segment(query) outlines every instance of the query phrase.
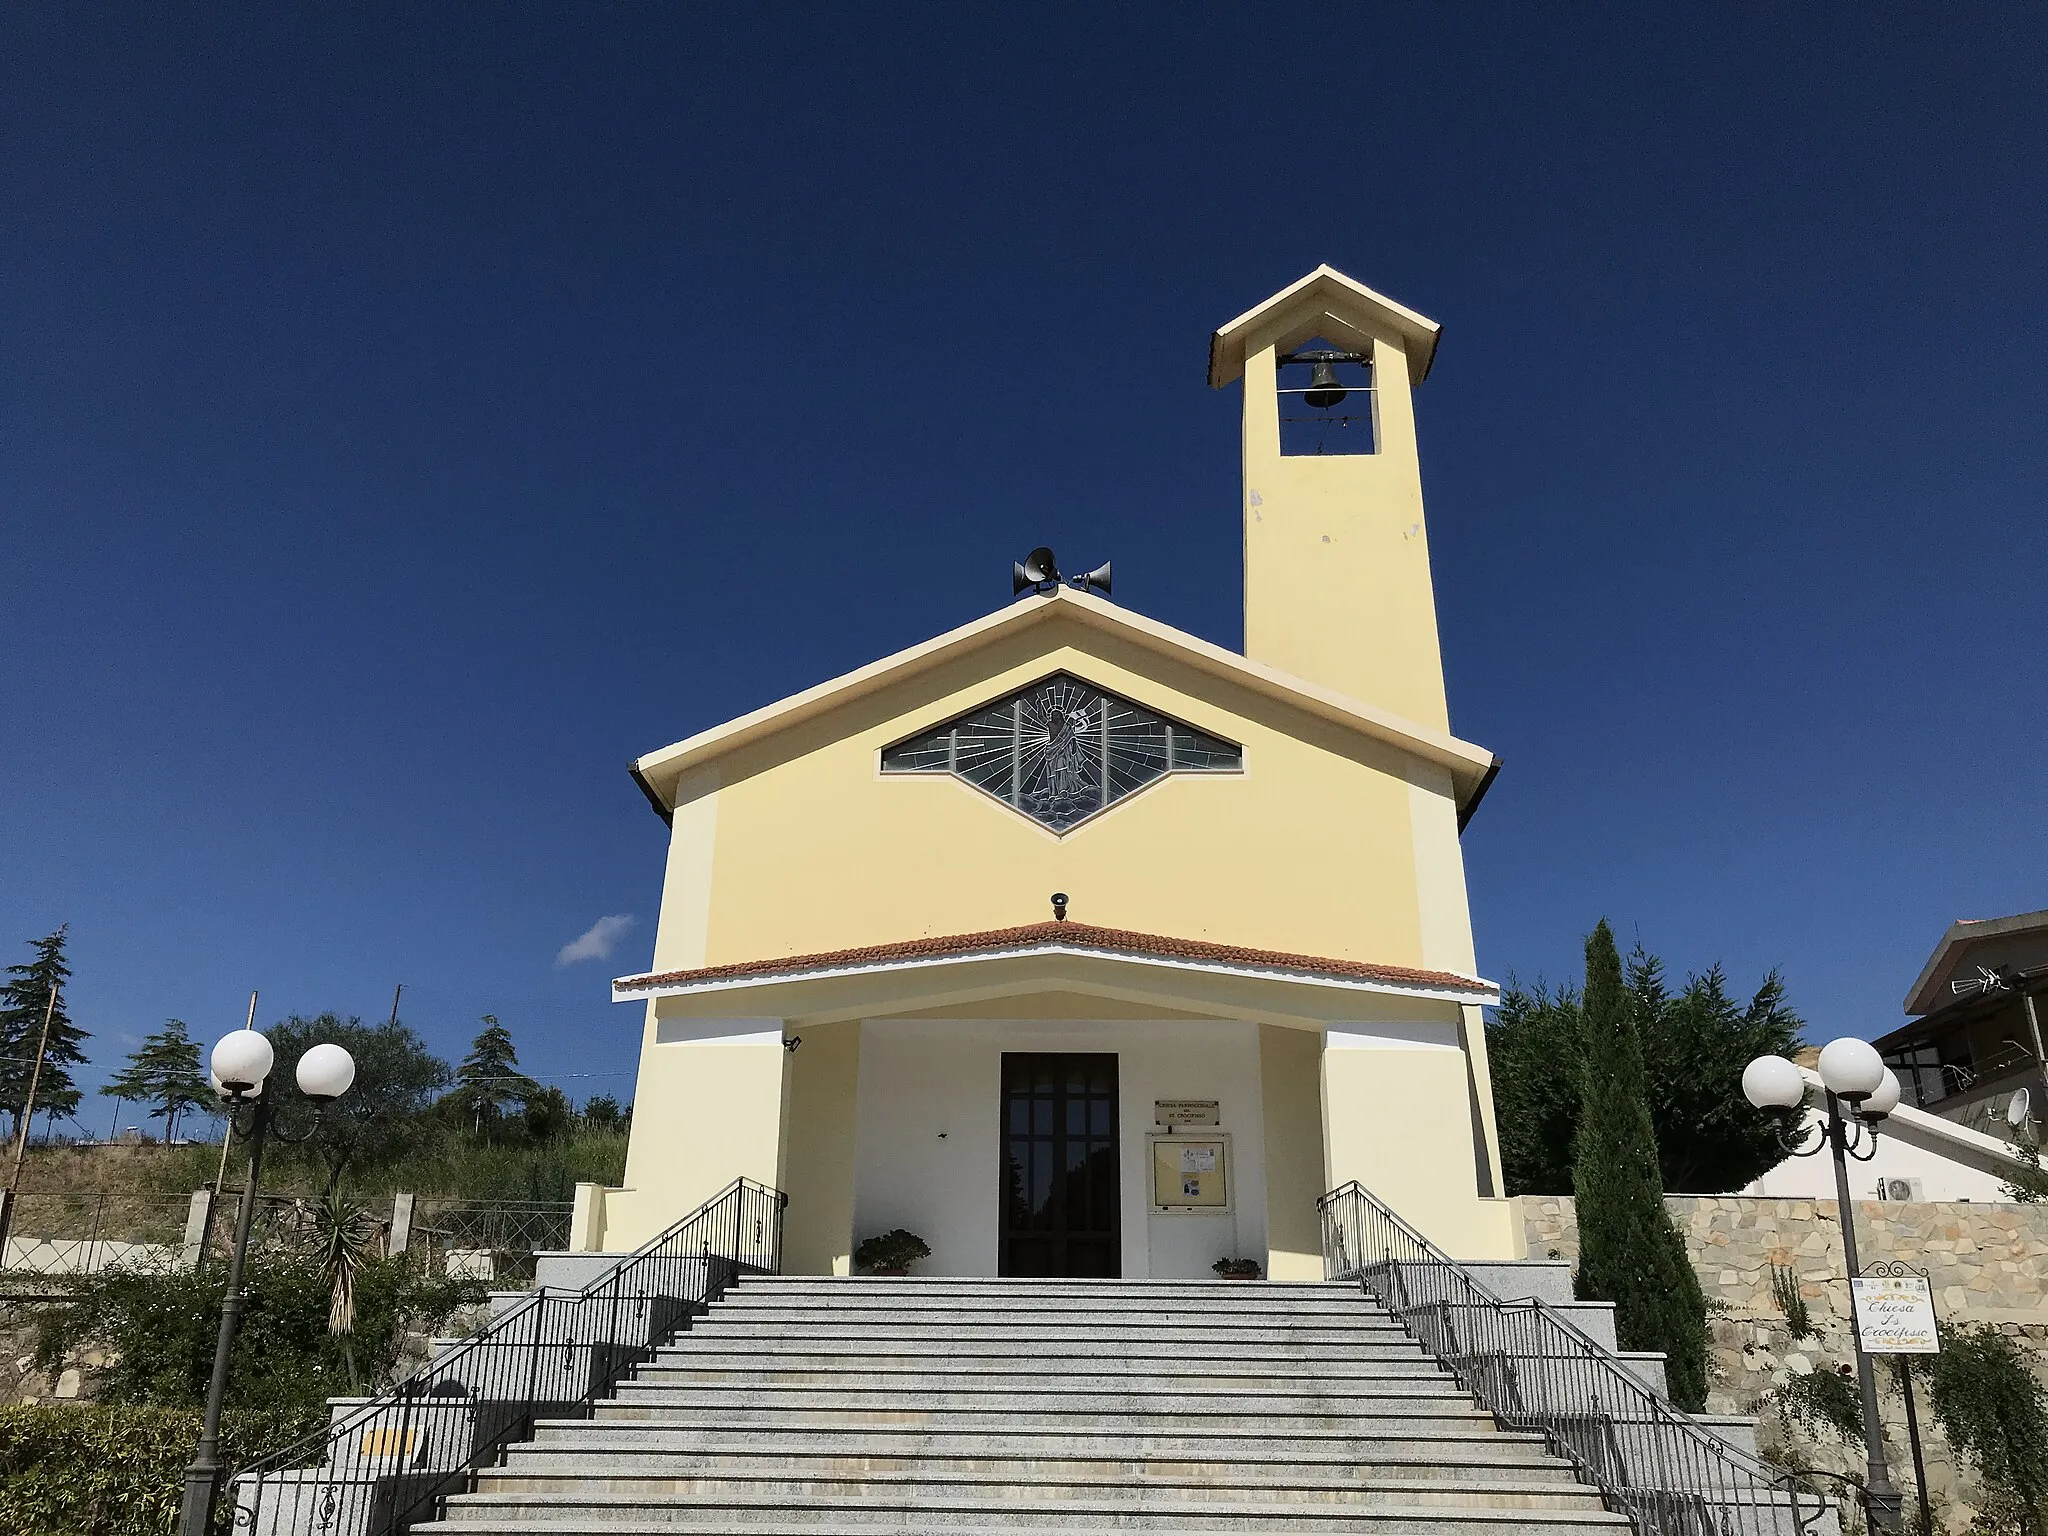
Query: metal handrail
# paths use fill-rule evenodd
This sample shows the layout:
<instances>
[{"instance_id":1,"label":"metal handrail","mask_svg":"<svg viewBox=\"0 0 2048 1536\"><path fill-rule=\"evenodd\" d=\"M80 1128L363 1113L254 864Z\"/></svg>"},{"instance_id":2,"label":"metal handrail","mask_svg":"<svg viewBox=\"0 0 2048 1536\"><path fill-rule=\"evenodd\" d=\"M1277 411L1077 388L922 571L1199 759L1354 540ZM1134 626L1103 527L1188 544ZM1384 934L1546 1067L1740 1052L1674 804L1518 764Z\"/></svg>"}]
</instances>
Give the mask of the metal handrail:
<instances>
[{"instance_id":1,"label":"metal handrail","mask_svg":"<svg viewBox=\"0 0 2048 1536\"><path fill-rule=\"evenodd\" d=\"M1825 1498L1791 1486L1787 1475L1731 1446L1657 1394L1616 1357L1541 1299L1507 1302L1354 1181L1319 1199L1326 1274L1333 1279L1357 1279L1505 1429L1541 1434L1551 1452L1569 1461L1580 1480L1598 1489L1608 1510L1625 1515L1644 1536L1799 1536L1833 1511Z\"/></svg>"},{"instance_id":2,"label":"metal handrail","mask_svg":"<svg viewBox=\"0 0 2048 1536\"><path fill-rule=\"evenodd\" d=\"M540 1417L580 1417L744 1273L778 1273L784 1194L741 1178L580 1291L538 1289L399 1384L351 1410L341 1408L329 1426L230 1474L227 1482L234 1526L255 1536L312 1530L402 1536L414 1521L434 1517L446 1496L471 1489L478 1469L497 1463L507 1445L530 1437Z\"/></svg>"}]
</instances>

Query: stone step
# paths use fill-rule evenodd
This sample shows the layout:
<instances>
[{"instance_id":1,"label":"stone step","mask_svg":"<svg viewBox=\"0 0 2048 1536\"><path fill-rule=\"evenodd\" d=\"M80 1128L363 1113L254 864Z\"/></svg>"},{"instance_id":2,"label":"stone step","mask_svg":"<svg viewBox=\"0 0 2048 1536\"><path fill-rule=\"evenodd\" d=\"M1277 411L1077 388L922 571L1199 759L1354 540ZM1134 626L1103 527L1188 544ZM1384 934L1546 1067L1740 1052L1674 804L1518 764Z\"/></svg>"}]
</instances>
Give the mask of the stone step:
<instances>
[{"instance_id":1,"label":"stone step","mask_svg":"<svg viewBox=\"0 0 2048 1536\"><path fill-rule=\"evenodd\" d=\"M947 1343L935 1340L879 1348L793 1349L777 1342L689 1339L662 1348L642 1369L677 1367L736 1369L963 1369L1061 1372L1079 1369L1166 1373L1191 1365L1238 1372L1263 1370L1283 1375L1337 1371L1368 1371L1399 1362L1435 1362L1410 1340L1379 1340L1333 1349L1290 1348L1283 1346L1215 1346L1195 1356L1183 1348L1143 1345L1111 1354L1078 1345L1021 1348L1006 1342Z\"/></svg>"},{"instance_id":2,"label":"stone step","mask_svg":"<svg viewBox=\"0 0 2048 1536\"><path fill-rule=\"evenodd\" d=\"M1067 1312L1084 1318L1111 1314L1174 1319L1193 1317L1392 1317L1389 1311L1359 1296L1267 1296L1239 1301L1231 1296L906 1296L903 1300L882 1296L729 1296L710 1305L713 1318L740 1312L779 1317L927 1317L974 1317L983 1313L1038 1315Z\"/></svg>"},{"instance_id":3,"label":"stone step","mask_svg":"<svg viewBox=\"0 0 2048 1536\"><path fill-rule=\"evenodd\" d=\"M1134 1431L1153 1434L1191 1429L1215 1429L1240 1434L1326 1430L1369 1435L1443 1425L1492 1426L1493 1420L1465 1398L1449 1397L1354 1405L1325 1404L1294 1411L1243 1405L1217 1406L1185 1401L1146 1409L1121 1399L1113 1409L1091 1409L1077 1403L1055 1412L991 1399L986 1405L935 1410L924 1406L808 1402L798 1406L747 1406L677 1399L677 1394L635 1393L596 1404L596 1422L636 1420L686 1426L715 1411L725 1426L782 1430L802 1420L820 1428L882 1426L973 1429L980 1434L1038 1429L1092 1435Z\"/></svg>"},{"instance_id":4,"label":"stone step","mask_svg":"<svg viewBox=\"0 0 2048 1536\"><path fill-rule=\"evenodd\" d=\"M1589 1489L1574 1507L1525 1503L1526 1495L1498 1495L1461 1505L1430 1505L1404 1501L1348 1506L1278 1500L1114 1501L1091 1497L1053 1500L993 1499L952 1495L909 1503L866 1497L817 1498L798 1505L773 1497L690 1500L474 1494L449 1499L446 1520L417 1531L589 1531L595 1536L687 1529L749 1532L902 1529L957 1532L964 1526L987 1530L1104 1528L1125 1531L1386 1531L1430 1533L1452 1526L1519 1533L1556 1526L1628 1529L1624 1518L1607 1514Z\"/></svg>"},{"instance_id":5,"label":"stone step","mask_svg":"<svg viewBox=\"0 0 2048 1536\"><path fill-rule=\"evenodd\" d=\"M549 1504L590 1501L641 1508L662 1503L686 1507L742 1501L749 1504L904 1503L924 1510L959 1500L1045 1501L1167 1508L1228 1503L1282 1506L1321 1505L1330 1508L1504 1504L1523 1509L1580 1509L1596 1494L1579 1483L1469 1474L1454 1480L1265 1478L1224 1486L1212 1479L1150 1475L1080 1479L1055 1475L861 1472L852 1474L752 1475L731 1471L692 1474L618 1470L559 1471L522 1466L480 1472L479 1494Z\"/></svg>"},{"instance_id":6,"label":"stone step","mask_svg":"<svg viewBox=\"0 0 2048 1536\"><path fill-rule=\"evenodd\" d=\"M653 1449L625 1437L586 1436L572 1441L534 1442L511 1447L501 1473L508 1476L736 1476L807 1479L826 1477L1085 1482L1159 1479L1214 1485L1348 1485L1362 1480L1464 1483L1472 1478L1503 1477L1571 1485L1577 1482L1568 1466L1533 1447L1509 1444L1490 1453L1454 1445L1406 1455L1377 1454L1369 1460L1338 1454L1239 1457L1139 1456L1093 1453L1079 1443L1062 1455L1003 1454L997 1446L975 1455L851 1454L844 1446L828 1450L799 1450L782 1441L718 1450Z\"/></svg>"},{"instance_id":7,"label":"stone step","mask_svg":"<svg viewBox=\"0 0 2048 1536\"><path fill-rule=\"evenodd\" d=\"M1234 1369L1222 1363L1187 1362L1173 1368L1136 1369L1115 1360L1034 1369L1029 1363L984 1362L950 1367L940 1363L911 1363L890 1367L867 1362L807 1366L800 1364L721 1366L665 1360L641 1367L635 1379L652 1386L797 1386L915 1392L930 1390L1034 1390L1040 1383L1096 1392L1120 1392L1134 1385L1178 1393L1245 1390L1286 1390L1304 1383L1339 1384L1362 1392L1377 1383L1450 1380L1441 1368L1425 1358L1368 1364L1319 1363L1309 1370L1280 1371L1264 1367Z\"/></svg>"},{"instance_id":8,"label":"stone step","mask_svg":"<svg viewBox=\"0 0 2048 1536\"><path fill-rule=\"evenodd\" d=\"M621 1383L617 1396L621 1403L650 1401L713 1413L729 1408L782 1408L913 1409L921 1413L1026 1411L1094 1414L1154 1411L1189 1406L1192 1394L1166 1385L1111 1379L1101 1384L997 1378L983 1387L966 1383L928 1383L909 1389L893 1384L780 1385L746 1380L711 1383L670 1384L659 1380L636 1379ZM1207 1410L1240 1413L1294 1413L1451 1402L1469 1406L1472 1399L1447 1376L1367 1382L1337 1380L1211 1388L1198 1395Z\"/></svg>"},{"instance_id":9,"label":"stone step","mask_svg":"<svg viewBox=\"0 0 2048 1536\"><path fill-rule=\"evenodd\" d=\"M728 1289L728 1296L739 1297L766 1294L879 1294L898 1298L940 1294L993 1295L1073 1295L1094 1298L1177 1294L1204 1295L1270 1295L1312 1297L1340 1295L1358 1298L1369 1295L1356 1281L1239 1281L1172 1279L1102 1279L995 1277L851 1277L745 1276Z\"/></svg>"},{"instance_id":10,"label":"stone step","mask_svg":"<svg viewBox=\"0 0 2048 1536\"><path fill-rule=\"evenodd\" d=\"M1212 1511L1193 1523L1162 1521L1150 1514L1096 1515L1078 1521L1057 1510L1034 1512L1012 1524L942 1512L928 1517L918 1510L888 1511L882 1520L860 1520L830 1513L816 1521L775 1512L751 1512L744 1520L721 1516L698 1526L759 1536L872 1536L879 1530L911 1536L995 1536L1020 1529L1058 1529L1066 1536L1129 1536L1135 1532L1170 1530L1180 1536L1240 1536L1249 1532L1329 1530L1371 1536L1582 1536L1591 1532L1623 1536L1631 1529L1625 1517L1598 1511L1521 1511L1478 1507L1463 1509L1388 1509L1352 1511L1330 1523L1313 1523L1299 1516L1277 1521L1261 1513L1232 1516ZM552 1512L544 1518L465 1508L436 1523L413 1525L414 1536L668 1536L679 1527L674 1520L625 1519L607 1511Z\"/></svg>"},{"instance_id":11,"label":"stone step","mask_svg":"<svg viewBox=\"0 0 2048 1536\"><path fill-rule=\"evenodd\" d=\"M534 1446L545 1448L588 1444L632 1446L647 1452L752 1452L761 1447L779 1447L784 1454L828 1454L857 1456L1062 1457L1097 1455L1128 1458L1261 1459L1330 1459L1359 1463L1450 1456L1461 1462L1499 1455L1547 1455L1542 1436L1500 1431L1490 1417L1474 1414L1462 1420L1404 1419L1384 1427L1234 1429L1220 1426L1161 1429L1123 1427L1080 1433L1065 1427L991 1425L976 1427L899 1425L868 1422L853 1425L791 1416L769 1428L739 1424L674 1423L622 1417L538 1421Z\"/></svg>"},{"instance_id":12,"label":"stone step","mask_svg":"<svg viewBox=\"0 0 2048 1536\"><path fill-rule=\"evenodd\" d=\"M666 1350L638 1367L640 1380L675 1380L679 1378L772 1380L800 1373L827 1381L871 1376L906 1387L921 1376L1009 1376L1018 1380L1062 1380L1068 1376L1113 1376L1118 1380L1188 1381L1215 1378L1277 1382L1339 1378L1367 1380L1397 1376L1441 1376L1445 1369L1413 1345L1405 1350L1375 1350L1369 1354L1344 1350L1285 1358L1228 1358L1206 1354L1152 1355L1141 1358L1079 1354L1014 1354L984 1349L971 1354L888 1354L884 1352L830 1352L826 1354L734 1352L730 1350Z\"/></svg>"},{"instance_id":13,"label":"stone step","mask_svg":"<svg viewBox=\"0 0 2048 1536\"><path fill-rule=\"evenodd\" d=\"M799 1354L812 1357L1009 1358L1176 1360L1199 1359L1265 1360L1292 1362L1422 1357L1425 1353L1415 1340L1399 1332L1359 1334L1334 1343L1293 1339L1229 1337L1195 1341L1167 1330L1147 1339L1125 1340L1106 1350L1100 1330L1076 1330L1064 1337L1047 1337L1041 1332L966 1338L935 1330L912 1336L853 1330L833 1337L814 1332L794 1332L780 1336L701 1329L681 1334L657 1351L655 1359L719 1355L784 1358Z\"/></svg>"},{"instance_id":14,"label":"stone step","mask_svg":"<svg viewBox=\"0 0 2048 1536\"><path fill-rule=\"evenodd\" d=\"M951 1298L899 1301L883 1297L838 1300L727 1298L710 1306L707 1321L819 1322L884 1320L907 1323L973 1321L990 1323L1031 1322L1053 1319L1112 1322L1202 1323L1211 1326L1283 1326L1304 1320L1324 1326L1344 1326L1354 1322L1379 1326L1396 1326L1390 1312L1357 1299L1288 1301L1280 1299L1233 1302L1228 1296L1208 1301L1191 1298L1170 1300L1045 1297Z\"/></svg>"},{"instance_id":15,"label":"stone step","mask_svg":"<svg viewBox=\"0 0 2048 1536\"><path fill-rule=\"evenodd\" d=\"M870 1324L833 1322L802 1325L748 1323L743 1334L738 1324L716 1319L695 1326L687 1337L722 1342L729 1338L747 1337L781 1342L821 1343L833 1340L872 1342L891 1340L1089 1344L1104 1350L1134 1344L1185 1345L1189 1350L1230 1343L1323 1345L1341 1347L1378 1338L1406 1338L1394 1325L1272 1327L1263 1325L1081 1324L1058 1320L1008 1324L981 1322L956 1324L884 1322Z\"/></svg>"}]
</instances>

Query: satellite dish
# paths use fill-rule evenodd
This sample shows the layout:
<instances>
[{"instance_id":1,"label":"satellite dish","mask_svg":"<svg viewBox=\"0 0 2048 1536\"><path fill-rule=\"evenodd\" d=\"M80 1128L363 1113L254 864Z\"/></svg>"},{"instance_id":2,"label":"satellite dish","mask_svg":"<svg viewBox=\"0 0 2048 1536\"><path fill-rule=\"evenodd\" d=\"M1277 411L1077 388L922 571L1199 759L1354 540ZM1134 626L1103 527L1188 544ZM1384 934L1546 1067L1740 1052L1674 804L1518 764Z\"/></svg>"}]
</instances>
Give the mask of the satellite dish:
<instances>
[{"instance_id":1,"label":"satellite dish","mask_svg":"<svg viewBox=\"0 0 2048 1536\"><path fill-rule=\"evenodd\" d=\"M1061 579L1054 552L1050 547L1039 547L1032 550L1023 562L1013 564L1013 595L1020 594L1028 588L1040 588L1050 584L1057 584Z\"/></svg>"},{"instance_id":2,"label":"satellite dish","mask_svg":"<svg viewBox=\"0 0 2048 1536\"><path fill-rule=\"evenodd\" d=\"M2027 1123L2030 1118L2031 1105L2029 1090L2022 1088L2012 1092L2005 1109L2004 1118L2009 1126L2016 1129Z\"/></svg>"}]
</instances>

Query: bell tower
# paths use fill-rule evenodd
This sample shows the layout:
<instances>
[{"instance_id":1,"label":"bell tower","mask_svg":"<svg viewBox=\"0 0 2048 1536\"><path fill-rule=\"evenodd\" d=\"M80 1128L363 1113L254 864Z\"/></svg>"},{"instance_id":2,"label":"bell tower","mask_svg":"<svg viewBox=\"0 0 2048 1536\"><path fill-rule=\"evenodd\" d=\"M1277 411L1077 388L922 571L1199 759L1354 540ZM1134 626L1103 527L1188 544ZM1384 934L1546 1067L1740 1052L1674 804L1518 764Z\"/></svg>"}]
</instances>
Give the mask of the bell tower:
<instances>
[{"instance_id":1,"label":"bell tower","mask_svg":"<svg viewBox=\"0 0 2048 1536\"><path fill-rule=\"evenodd\" d=\"M1439 333L1437 324L1324 265L1218 330L1212 337L1208 380L1213 388L1243 381L1243 443L1245 647L1246 656L1426 726L1449 729L1410 390L1429 372Z\"/></svg>"}]
</instances>

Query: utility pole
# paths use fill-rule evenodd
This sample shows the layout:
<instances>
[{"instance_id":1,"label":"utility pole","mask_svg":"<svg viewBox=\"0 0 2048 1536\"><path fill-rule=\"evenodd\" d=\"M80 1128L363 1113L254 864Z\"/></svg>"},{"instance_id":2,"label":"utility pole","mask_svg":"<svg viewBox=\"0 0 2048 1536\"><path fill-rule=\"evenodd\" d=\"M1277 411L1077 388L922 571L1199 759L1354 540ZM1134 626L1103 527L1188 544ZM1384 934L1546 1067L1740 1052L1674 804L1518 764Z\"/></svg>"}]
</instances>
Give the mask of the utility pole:
<instances>
[{"instance_id":1,"label":"utility pole","mask_svg":"<svg viewBox=\"0 0 2048 1536\"><path fill-rule=\"evenodd\" d=\"M403 990L403 984L399 983L395 989L390 1019L390 1025L395 1027L398 1021L399 1000Z\"/></svg>"},{"instance_id":2,"label":"utility pole","mask_svg":"<svg viewBox=\"0 0 2048 1536\"><path fill-rule=\"evenodd\" d=\"M229 1156L234 1134L234 1120L232 1110L227 1117L220 1162L210 1193L202 1227L199 1256L195 1264L195 1269L203 1265L213 1229L218 1202L223 1191ZM253 1030L253 1023L257 1005L258 991L252 990L245 1028Z\"/></svg>"},{"instance_id":3,"label":"utility pole","mask_svg":"<svg viewBox=\"0 0 2048 1536\"><path fill-rule=\"evenodd\" d=\"M26 1100L18 1123L12 1168L4 1196L0 1201L0 1264L4 1264L7 1243L11 1234L14 1207L25 1159L26 1148L49 1033L60 989L54 982L48 995Z\"/></svg>"},{"instance_id":4,"label":"utility pole","mask_svg":"<svg viewBox=\"0 0 2048 1536\"><path fill-rule=\"evenodd\" d=\"M2048 1094L2048 1048L2044 1048L2043 1030L2036 1004L2036 995L2030 991L2024 994L2023 1003L2030 1030L2037 1070L2042 1075L2044 1094ZM2048 1101L2044 1101L2043 1106L2034 1113L2037 1119L2048 1120Z\"/></svg>"}]
</instances>

